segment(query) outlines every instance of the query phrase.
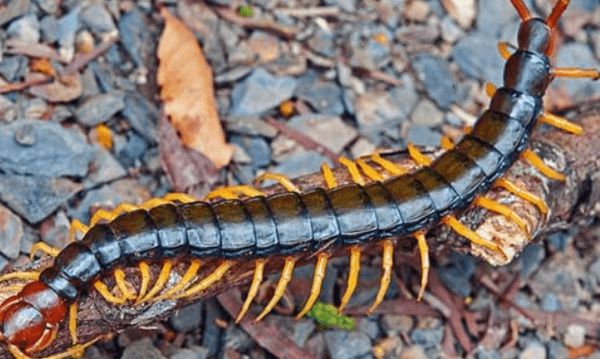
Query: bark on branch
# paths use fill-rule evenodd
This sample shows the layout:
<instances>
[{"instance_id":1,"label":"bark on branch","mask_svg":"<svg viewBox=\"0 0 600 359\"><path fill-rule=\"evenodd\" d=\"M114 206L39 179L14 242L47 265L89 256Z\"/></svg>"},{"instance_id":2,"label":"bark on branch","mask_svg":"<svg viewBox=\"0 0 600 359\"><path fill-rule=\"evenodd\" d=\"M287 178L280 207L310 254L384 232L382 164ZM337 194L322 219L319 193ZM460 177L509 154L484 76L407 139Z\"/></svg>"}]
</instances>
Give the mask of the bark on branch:
<instances>
[{"instance_id":1,"label":"bark on branch","mask_svg":"<svg viewBox=\"0 0 600 359\"><path fill-rule=\"evenodd\" d=\"M584 126L586 134L578 137L555 131L536 131L532 145L550 165L567 174L567 181L563 183L548 180L526 163L520 161L509 171L508 178L543 198L551 209L545 217L531 204L517 198L502 190L492 190L487 196L505 203L526 220L535 238L543 233L568 226L597 217L600 210L600 158L597 154L597 147L600 142L600 100L575 110L571 117ZM175 301L165 301L151 305L140 306L126 305L118 307L109 304L93 290L79 300L78 334L81 343L100 336L109 336L129 328L161 320L171 315L173 311L192 302L212 297L223 291L242 285L251 279L253 264L245 260L228 272L225 279L191 299ZM461 215L461 220L483 236L500 243L508 258L495 254L473 245L445 228L434 228L427 236L432 253L450 249L469 253L482 258L495 265L501 265L510 262L531 240L509 219L472 206ZM63 327L54 343L40 355L47 355L64 351L71 343L67 328ZM324 185L322 176L317 173L298 178L295 182L301 189ZM18 270L40 270L51 264L51 259L43 259ZM170 279L172 283L177 281L186 268L187 262L183 259L175 265L178 270ZM403 152L389 155L392 160L414 167ZM267 272L274 272L281 268L282 258L272 258L267 268ZM129 267L126 272L134 285L139 285L137 269ZM345 170L337 169L335 173L340 183L348 182L350 178ZM215 268L216 260L205 264L201 276ZM413 245L413 238L401 238L401 249ZM313 253L297 255L301 263L311 260ZM3 343L0 347L0 358L10 358ZM331 247L332 255L345 255L346 251ZM272 186L265 190L270 193L282 191L280 186ZM160 261L153 266L154 276L158 274ZM0 288L16 283L0 283ZM112 285L112 279L107 278L105 283ZM8 295L3 293L1 301Z\"/></svg>"}]
</instances>

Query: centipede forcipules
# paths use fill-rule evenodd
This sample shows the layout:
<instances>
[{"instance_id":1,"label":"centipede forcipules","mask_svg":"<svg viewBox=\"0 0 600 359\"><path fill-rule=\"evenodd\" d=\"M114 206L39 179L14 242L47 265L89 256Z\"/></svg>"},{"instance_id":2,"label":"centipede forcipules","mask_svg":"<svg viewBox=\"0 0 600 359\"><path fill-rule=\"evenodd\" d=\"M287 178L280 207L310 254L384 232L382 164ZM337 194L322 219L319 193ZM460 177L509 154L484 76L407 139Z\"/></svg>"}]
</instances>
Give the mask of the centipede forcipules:
<instances>
[{"instance_id":1,"label":"centipede forcipules","mask_svg":"<svg viewBox=\"0 0 600 359\"><path fill-rule=\"evenodd\" d=\"M503 87L490 90L493 94L489 109L480 116L472 131L456 144L445 141L446 152L433 161L419 152L414 146L408 146L411 156L422 168L410 173L376 154L371 157L380 170L360 161L340 160L354 179L355 184L338 186L330 168L323 165L322 170L328 188L301 192L285 177L267 173L264 178L278 180L289 192L267 196L257 189L246 186L218 189L210 197L219 197L225 200L211 202L201 201L183 194L173 194L161 199L153 199L140 206L122 204L113 212L97 211L89 227L77 222L71 227L85 232L84 238L58 251L41 244L35 247L56 256L53 265L40 273L11 273L9 278L33 280L0 305L1 337L15 357L24 358L39 352L52 343L61 325L67 321L75 345L64 355L78 354L88 343L76 344L77 300L86 291L95 290L111 303L122 304L130 301L140 304L168 299L189 297L213 285L239 260L254 261L255 270L249 293L237 319L243 318L256 294L262 279L266 261L273 254L287 256L273 297L256 320L260 320L272 310L282 296L296 264L293 254L302 251L317 252L314 280L310 296L298 316L302 316L311 308L318 296L328 259L327 253L319 251L326 246L344 246L350 250L350 276L340 306L343 311L356 287L361 251L357 244L379 243L383 249L381 285L371 309L375 309L383 299L390 281L395 236L414 236L417 241L422 264L421 296L427 283L428 252L425 234L434 225L443 223L471 241L494 251L501 251L496 244L481 237L459 222L453 214L474 204L509 217L522 227L527 227L505 207L482 196L492 185L498 185L536 204L541 212L545 211L545 204L534 195L500 178L520 155L550 178L560 181L564 176L549 167L527 147L532 129L540 122L551 124L577 135L582 129L562 118L542 112L542 98L553 77L600 77L597 70L551 68L549 59L554 47L553 29L569 1L559 1L546 20L532 17L522 0L511 0L522 19L517 50L510 55L506 46L501 46L501 53L507 57ZM175 256L189 259L190 266L176 285L166 289ZM138 293L130 293L122 267L138 265L141 279ZM162 270L152 286L148 259L162 257ZM203 278L197 275L201 265L207 259L217 263L212 273ZM101 281L112 274L121 293L118 297ZM361 171L373 181L364 184Z\"/></svg>"}]
</instances>

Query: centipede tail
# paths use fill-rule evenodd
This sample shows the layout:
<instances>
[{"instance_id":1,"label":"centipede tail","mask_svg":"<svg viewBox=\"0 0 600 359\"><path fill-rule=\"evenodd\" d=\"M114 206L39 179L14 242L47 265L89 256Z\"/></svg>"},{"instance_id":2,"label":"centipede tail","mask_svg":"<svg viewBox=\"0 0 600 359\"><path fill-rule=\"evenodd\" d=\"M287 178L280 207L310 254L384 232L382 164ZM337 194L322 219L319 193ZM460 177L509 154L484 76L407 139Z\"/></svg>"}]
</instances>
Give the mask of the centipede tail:
<instances>
[{"instance_id":1,"label":"centipede tail","mask_svg":"<svg viewBox=\"0 0 600 359\"><path fill-rule=\"evenodd\" d=\"M528 145L534 126L544 123L573 134L582 134L583 128L563 118L543 111L542 97L554 77L599 79L598 70L571 68L552 68L548 57L554 50L554 29L569 1L559 0L546 20L533 17L522 0L510 0L522 20L516 48L502 42L498 49L506 61L502 86L485 85L491 98L489 107L459 142L442 137L442 146L446 151L436 158L423 154L417 146L408 145L408 154L418 168L409 170L377 154L354 161L341 157L339 161L351 178L351 183L342 185L328 164L321 167L325 187L301 191L293 181L281 174L265 173L257 178L257 183L267 180L277 181L285 192L267 195L260 189L247 185L217 188L202 200L183 194L172 194L137 205L124 203L111 210L101 209L92 216L89 226L74 220L69 234L73 240L79 232L84 236L81 241L73 241L61 251L38 243L31 252L42 251L54 257L53 264L41 272L16 272L0 277L0 281L13 280L26 283L11 287L15 294L0 304L0 338L17 359L35 355L52 343L61 324L67 323L74 347L54 358L79 354L93 342L77 343L77 303L83 294L93 290L113 305L145 305L153 302L193 297L222 281L237 263L250 260L254 265L249 291L237 317L237 323L247 314L262 282L270 257L283 258L280 275L272 297L255 320L261 320L275 307L284 294L298 264L296 254L303 252L314 254L315 266L310 294L297 316L305 316L318 298L327 266L331 248L343 248L350 256L347 283L338 308L340 312L347 306L358 284L363 248L368 245L381 247L381 284L369 311L374 311L384 298L392 278L394 265L395 237L409 236L415 239L422 272L417 298L421 299L425 293L430 263L426 234L435 225L447 226L476 246L504 256L503 249L492 239L486 238L459 221L456 214L474 205L507 218L528 237L532 230L526 222L506 206L485 195L491 187L501 188L537 207L542 214L548 213L548 207L541 198L502 176L518 158L523 158L550 180L564 181L566 176L545 163ZM140 279L137 287L127 277L125 268L136 268ZM156 262L161 267L157 277L153 278L151 267ZM182 274L178 273L176 263L187 264ZM173 275L181 275L176 284L170 284ZM114 289L105 284L114 282Z\"/></svg>"}]
</instances>

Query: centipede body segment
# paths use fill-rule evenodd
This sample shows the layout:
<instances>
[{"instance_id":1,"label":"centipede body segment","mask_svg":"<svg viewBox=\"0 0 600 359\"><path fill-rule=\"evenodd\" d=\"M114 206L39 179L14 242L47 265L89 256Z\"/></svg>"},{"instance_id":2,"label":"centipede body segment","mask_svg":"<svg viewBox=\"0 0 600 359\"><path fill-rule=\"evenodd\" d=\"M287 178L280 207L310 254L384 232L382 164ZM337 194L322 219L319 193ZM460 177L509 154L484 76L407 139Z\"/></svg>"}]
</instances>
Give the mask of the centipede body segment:
<instances>
[{"instance_id":1,"label":"centipede body segment","mask_svg":"<svg viewBox=\"0 0 600 359\"><path fill-rule=\"evenodd\" d=\"M352 176L353 184L339 186L330 168L324 164L322 171L327 187L301 192L284 175L266 174L262 179L277 180L289 192L266 196L259 190L249 186L238 186L218 189L208 197L224 198L216 201L200 201L183 194L175 194L162 199L154 199L140 206L122 204L114 212L100 211L95 214L89 226L77 223L71 229L86 232L81 241L75 241L59 252L42 245L35 248L55 256L53 265L40 273L22 274L30 282L0 306L0 336L17 358L33 355L51 344L61 324L67 322L77 351L87 344L77 344L76 328L77 300L84 293L93 289L114 305L129 303L140 305L154 301L190 297L219 282L238 259L255 262L255 271L247 298L236 321L242 320L258 290L266 263L271 255L287 256L273 297L256 320L268 314L282 296L296 266L293 254L306 251L320 253L325 247L338 246L348 248L350 264L347 286L341 300L340 311L347 305L357 285L361 254L360 245L380 246L383 254L381 285L370 311L374 311L385 295L393 266L394 236L413 236L417 244L423 269L419 299L424 294L429 263L426 233L434 225L447 225L470 241L494 251L500 251L498 246L460 223L453 214L475 204L508 217L526 232L527 226L504 207L484 197L490 187L499 186L533 203L543 212L548 207L534 195L501 178L508 168L522 155L546 175L556 180L564 179L527 148L533 128L542 121L575 133L580 132L577 126L559 117L543 113L542 96L555 76L598 78L598 71L577 69L553 69L548 58L554 47L553 27L566 7L566 1L559 1L546 21L532 16L521 0L511 0L522 19L517 48L512 52L504 45L499 48L506 58L503 86L490 92L492 96L489 108L481 115L471 131L455 144L444 138L443 146L448 151L432 160L410 145L409 154L420 167L415 171L409 172L376 154L370 159L381 168L377 169L362 161L339 160ZM316 264L311 294L298 316L304 315L317 299L329 257L324 252L315 256ZM189 266L178 285L168 287L167 282L176 258L188 258ZM129 284L122 267L139 267L140 279L139 290ZM160 257L161 271L152 282L148 263ZM108 276L114 276L119 295L102 281ZM213 263L209 274L200 278L197 273L207 263Z\"/></svg>"}]
</instances>

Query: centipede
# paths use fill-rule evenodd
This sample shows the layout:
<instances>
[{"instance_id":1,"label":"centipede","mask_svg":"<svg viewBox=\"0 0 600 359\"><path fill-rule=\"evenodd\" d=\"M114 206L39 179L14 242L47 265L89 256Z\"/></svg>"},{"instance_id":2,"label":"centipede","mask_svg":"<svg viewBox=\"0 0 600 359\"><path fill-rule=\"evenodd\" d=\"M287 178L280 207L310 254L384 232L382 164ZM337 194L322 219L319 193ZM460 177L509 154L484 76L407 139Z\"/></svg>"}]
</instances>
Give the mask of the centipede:
<instances>
[{"instance_id":1,"label":"centipede","mask_svg":"<svg viewBox=\"0 0 600 359\"><path fill-rule=\"evenodd\" d=\"M0 305L0 339L16 359L34 357L52 344L61 328L69 331L73 347L47 358L78 356L97 339L80 344L77 338L78 299L93 290L111 305L145 305L162 301L190 298L221 281L229 270L243 261L253 263L254 269L249 289L235 322L243 320L256 297L264 276L267 263L273 255L284 257L274 294L254 321L259 321L271 312L281 299L297 265L295 253L312 253L315 262L314 275L310 293L297 317L302 318L317 301L330 257L326 248L337 248L350 254L347 284L338 307L343 312L357 287L363 246L379 247L382 252L380 285L369 312L374 311L383 300L390 284L396 237L411 237L415 239L422 270L418 298L422 297L427 286L430 262L427 235L433 227L446 226L470 242L499 254L503 251L496 243L483 237L458 220L458 214L473 205L505 216L524 232L530 231L527 224L507 206L486 197L486 192L495 186L531 203L544 215L549 209L541 198L503 177L516 160L523 159L552 181L565 181L565 175L548 165L529 146L532 133L538 124L548 124L574 135L583 133L582 127L562 117L544 112L542 99L553 79L558 77L600 79L600 71L593 69L551 67L550 57L555 49L557 23L568 6L569 0L558 0L546 19L534 17L522 0L510 0L521 20L517 45L513 49L506 43L499 44L499 52L506 60L502 87L487 86L491 104L457 143L446 137L442 139L443 152L435 158L426 155L417 147L409 144L407 150L417 169L410 170L374 152L367 160L340 158L340 163L352 179L352 183L339 185L330 165L322 164L321 173L326 186L302 192L287 176L266 172L258 180L273 180L286 189L282 193L266 195L260 188L247 185L217 188L202 200L183 193L172 193L162 198L154 198L139 206L123 203L112 211L98 210L87 225L75 220L71 223L71 236L81 231L82 237L59 251L42 242L35 244L32 253L40 251L54 257L51 265L40 272L10 272L0 279L24 281L23 285ZM177 283L169 285L168 280L174 268L175 259L189 264ZM139 275L138 289L130 284L123 268L136 268ZM106 278L114 278L115 287L111 289L106 283ZM201 276L200 268L207 263L212 267ZM157 276L152 276L151 265L161 268Z\"/></svg>"}]
</instances>

